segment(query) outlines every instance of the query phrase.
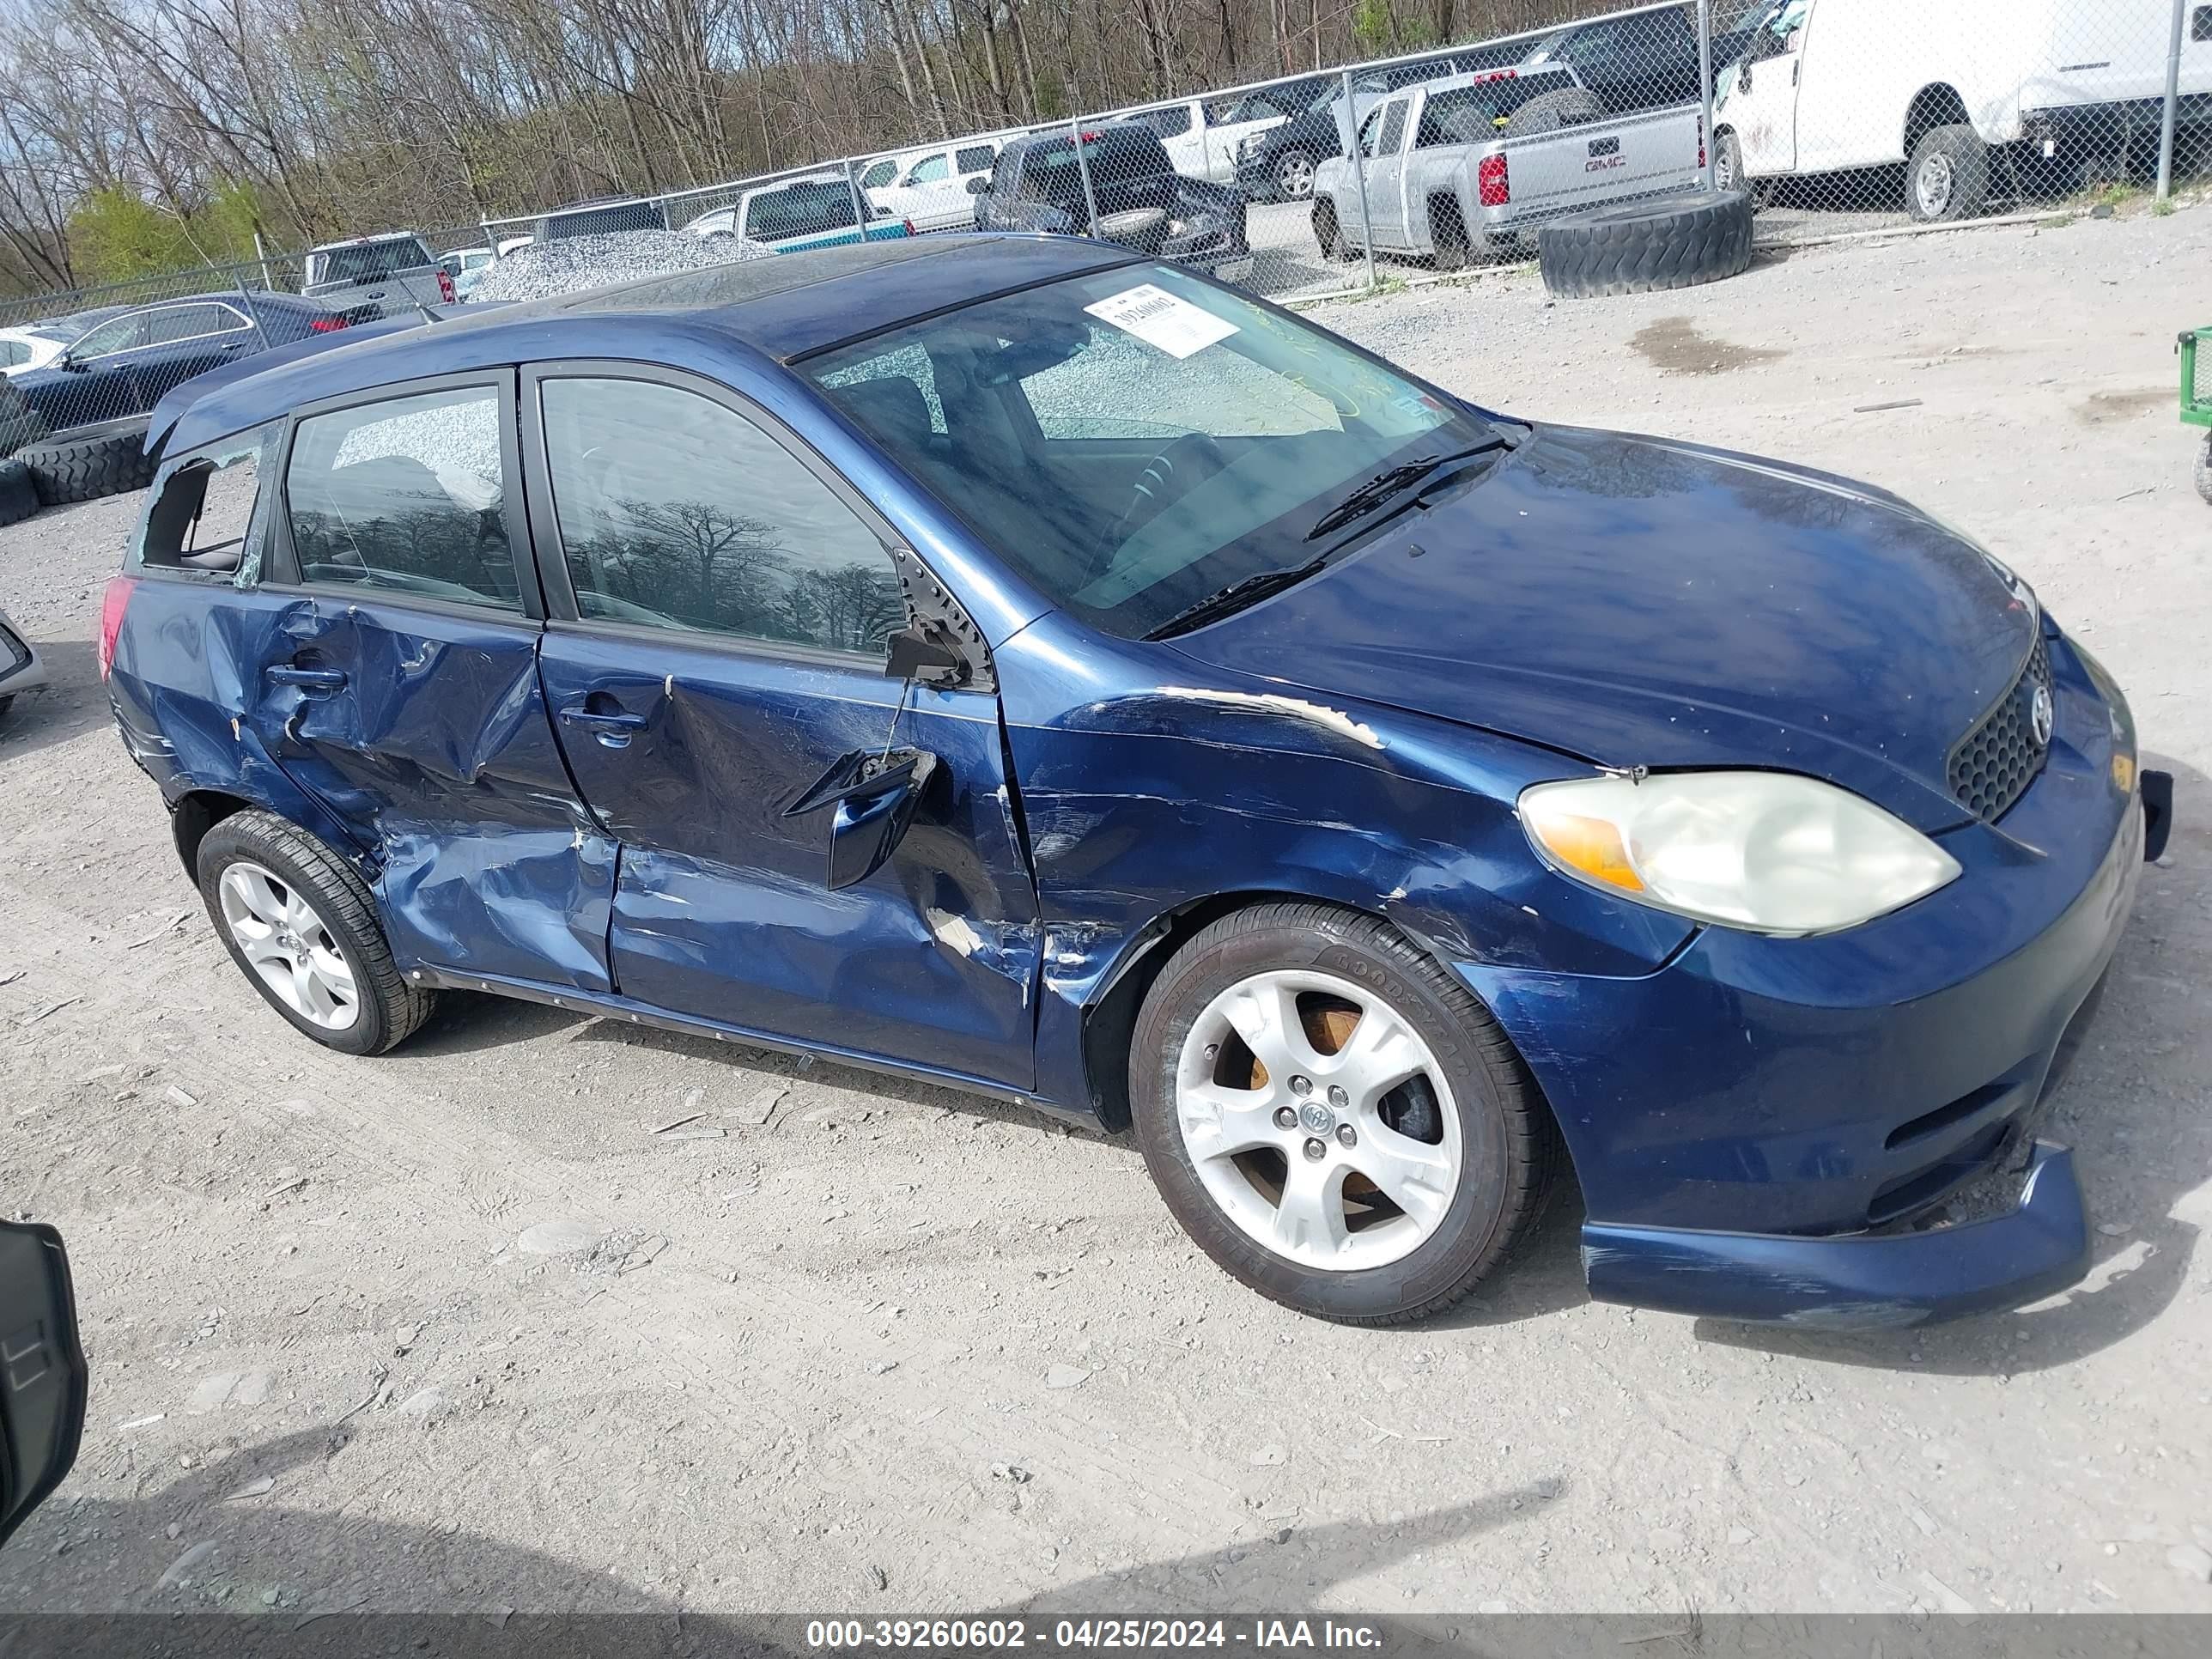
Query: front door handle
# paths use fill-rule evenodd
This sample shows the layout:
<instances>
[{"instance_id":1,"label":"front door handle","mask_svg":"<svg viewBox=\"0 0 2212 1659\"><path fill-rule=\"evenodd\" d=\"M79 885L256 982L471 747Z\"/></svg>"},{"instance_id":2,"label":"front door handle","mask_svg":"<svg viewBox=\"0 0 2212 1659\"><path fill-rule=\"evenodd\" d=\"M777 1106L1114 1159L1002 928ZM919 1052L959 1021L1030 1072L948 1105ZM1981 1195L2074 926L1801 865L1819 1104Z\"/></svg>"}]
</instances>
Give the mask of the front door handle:
<instances>
[{"instance_id":1,"label":"front door handle","mask_svg":"<svg viewBox=\"0 0 2212 1659\"><path fill-rule=\"evenodd\" d=\"M342 671L289 665L275 665L264 669L264 678L273 684L295 686L306 690L334 691L343 689L346 683L346 676Z\"/></svg>"}]
</instances>

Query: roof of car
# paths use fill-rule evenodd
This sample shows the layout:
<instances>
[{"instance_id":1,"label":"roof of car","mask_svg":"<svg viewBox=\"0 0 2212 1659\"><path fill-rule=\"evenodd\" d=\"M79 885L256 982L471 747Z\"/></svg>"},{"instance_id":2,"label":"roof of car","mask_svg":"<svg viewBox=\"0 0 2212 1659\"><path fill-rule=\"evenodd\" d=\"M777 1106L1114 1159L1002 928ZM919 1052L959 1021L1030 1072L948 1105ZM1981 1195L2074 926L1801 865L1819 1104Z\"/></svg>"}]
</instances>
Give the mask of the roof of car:
<instances>
[{"instance_id":1,"label":"roof of car","mask_svg":"<svg viewBox=\"0 0 2212 1659\"><path fill-rule=\"evenodd\" d=\"M718 348L734 368L751 352L784 362L1000 293L1133 261L1129 250L1081 239L1015 233L945 234L872 240L727 263L521 303L463 308L434 327L396 319L252 356L185 383L155 408L149 431L176 453L279 418L299 406L403 380L523 362L592 356L709 368Z\"/></svg>"}]
</instances>

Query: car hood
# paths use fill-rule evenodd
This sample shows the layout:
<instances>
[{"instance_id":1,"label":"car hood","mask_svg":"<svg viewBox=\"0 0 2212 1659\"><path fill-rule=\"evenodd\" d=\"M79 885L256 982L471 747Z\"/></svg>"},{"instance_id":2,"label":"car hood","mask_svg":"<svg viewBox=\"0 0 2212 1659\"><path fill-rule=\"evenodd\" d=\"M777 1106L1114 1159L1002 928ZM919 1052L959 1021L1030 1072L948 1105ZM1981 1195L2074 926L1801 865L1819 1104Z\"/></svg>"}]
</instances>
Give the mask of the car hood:
<instances>
[{"instance_id":1,"label":"car hood","mask_svg":"<svg viewBox=\"0 0 2212 1659\"><path fill-rule=\"evenodd\" d=\"M1389 522L1361 551L1262 604L1173 641L1185 654L1220 668L1483 727L1608 766L1775 768L1828 778L1932 830L1965 819L1946 782L1951 748L2015 681L2039 624L2034 603L1972 544L1892 495L1824 474L1689 445L1542 425L1502 463Z\"/></svg>"}]
</instances>

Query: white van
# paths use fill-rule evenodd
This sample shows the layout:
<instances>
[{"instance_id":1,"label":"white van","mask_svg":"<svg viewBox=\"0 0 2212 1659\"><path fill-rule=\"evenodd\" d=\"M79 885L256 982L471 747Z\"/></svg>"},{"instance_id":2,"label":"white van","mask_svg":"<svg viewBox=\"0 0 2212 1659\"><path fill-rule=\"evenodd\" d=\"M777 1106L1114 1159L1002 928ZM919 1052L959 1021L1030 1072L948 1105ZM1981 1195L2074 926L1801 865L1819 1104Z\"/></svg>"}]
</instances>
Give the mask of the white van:
<instances>
[{"instance_id":1,"label":"white van","mask_svg":"<svg viewBox=\"0 0 2212 1659\"><path fill-rule=\"evenodd\" d=\"M2172 16L2172 0L1776 0L1761 19L1746 53L1717 78L1716 172L1722 184L1905 163L1906 209L1918 221L1952 221L1978 213L1996 186L2012 187L2011 165L2051 164L2080 179L2083 166L2124 156L2131 141L2154 140L2164 91ZM2181 72L2185 118L2212 119L2212 0L2187 0Z\"/></svg>"},{"instance_id":2,"label":"white van","mask_svg":"<svg viewBox=\"0 0 2212 1659\"><path fill-rule=\"evenodd\" d=\"M1000 137L986 137L902 153L900 164L885 175L878 161L863 171L859 180L870 203L885 216L910 222L916 232L973 228L975 193L970 180L988 180L1001 144Z\"/></svg>"}]
</instances>

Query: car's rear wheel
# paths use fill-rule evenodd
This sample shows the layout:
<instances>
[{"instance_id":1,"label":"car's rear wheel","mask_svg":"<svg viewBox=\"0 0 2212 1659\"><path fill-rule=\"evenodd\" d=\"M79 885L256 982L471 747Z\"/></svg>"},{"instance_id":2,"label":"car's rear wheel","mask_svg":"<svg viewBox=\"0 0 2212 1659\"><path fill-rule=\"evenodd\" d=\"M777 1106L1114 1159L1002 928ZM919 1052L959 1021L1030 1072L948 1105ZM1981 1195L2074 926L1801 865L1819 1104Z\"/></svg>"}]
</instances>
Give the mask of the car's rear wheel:
<instances>
[{"instance_id":1,"label":"car's rear wheel","mask_svg":"<svg viewBox=\"0 0 2212 1659\"><path fill-rule=\"evenodd\" d=\"M1310 199L1314 193L1316 167L1313 158L1303 149L1292 149L1278 157L1273 166L1273 179L1279 200L1292 202Z\"/></svg>"},{"instance_id":2,"label":"car's rear wheel","mask_svg":"<svg viewBox=\"0 0 2212 1659\"><path fill-rule=\"evenodd\" d=\"M1148 994L1133 1036L1129 1078L1135 1128L1150 1170L1172 1213L1216 1263L1249 1287L1299 1310L1341 1322L1383 1325L1422 1318L1459 1301L1494 1267L1540 1210L1554 1160L1553 1133L1537 1088L1503 1032L1463 985L1381 921L1319 904L1266 904L1236 913L1200 931L1164 969Z\"/></svg>"},{"instance_id":3,"label":"car's rear wheel","mask_svg":"<svg viewBox=\"0 0 2212 1659\"><path fill-rule=\"evenodd\" d=\"M221 820L201 841L197 860L200 890L216 930L243 973L273 1008L304 1034L332 1048L360 1055L384 1052L413 1032L430 1013L435 994L411 986L394 963L367 886L349 865L308 832L270 813L246 810Z\"/></svg>"},{"instance_id":4,"label":"car's rear wheel","mask_svg":"<svg viewBox=\"0 0 2212 1659\"><path fill-rule=\"evenodd\" d=\"M1312 214L1313 230L1323 260L1334 261L1349 256L1349 251L1344 243L1333 204L1324 200L1316 203Z\"/></svg>"},{"instance_id":5,"label":"car's rear wheel","mask_svg":"<svg viewBox=\"0 0 2212 1659\"><path fill-rule=\"evenodd\" d=\"M1430 210L1432 246L1432 267L1441 271L1458 270L1468 264L1472 244L1457 202L1449 196L1432 198Z\"/></svg>"}]
</instances>

